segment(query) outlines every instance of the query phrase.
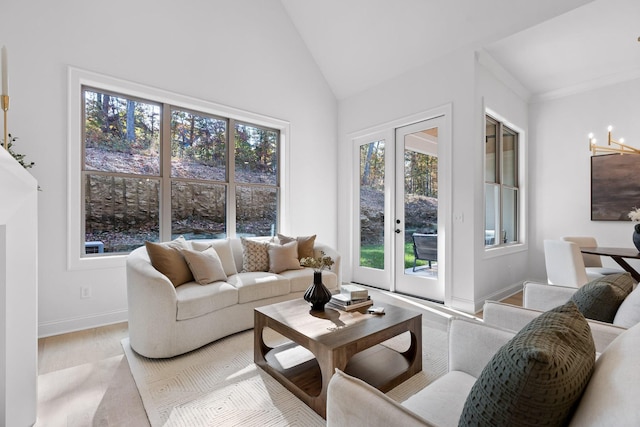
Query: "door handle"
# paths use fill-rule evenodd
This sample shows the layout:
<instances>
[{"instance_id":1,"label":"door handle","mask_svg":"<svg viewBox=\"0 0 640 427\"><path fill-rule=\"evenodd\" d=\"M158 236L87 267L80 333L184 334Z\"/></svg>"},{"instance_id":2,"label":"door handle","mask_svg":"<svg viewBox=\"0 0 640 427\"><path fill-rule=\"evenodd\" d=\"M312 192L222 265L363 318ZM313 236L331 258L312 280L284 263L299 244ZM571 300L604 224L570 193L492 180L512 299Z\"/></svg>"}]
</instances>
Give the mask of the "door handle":
<instances>
[{"instance_id":1,"label":"door handle","mask_svg":"<svg viewBox=\"0 0 640 427\"><path fill-rule=\"evenodd\" d=\"M395 233L398 234L402 232L403 231L399 229L395 229Z\"/></svg>"}]
</instances>

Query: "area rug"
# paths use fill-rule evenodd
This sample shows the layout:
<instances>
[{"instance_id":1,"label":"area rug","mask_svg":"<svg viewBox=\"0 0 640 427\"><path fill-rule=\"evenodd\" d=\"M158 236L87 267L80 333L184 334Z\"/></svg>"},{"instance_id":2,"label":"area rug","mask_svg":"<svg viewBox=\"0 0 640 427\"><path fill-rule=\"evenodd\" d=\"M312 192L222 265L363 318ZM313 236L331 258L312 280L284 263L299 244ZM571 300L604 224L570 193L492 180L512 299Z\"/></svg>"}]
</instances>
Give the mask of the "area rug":
<instances>
[{"instance_id":1,"label":"area rug","mask_svg":"<svg viewBox=\"0 0 640 427\"><path fill-rule=\"evenodd\" d=\"M253 363L253 330L233 335L181 356L168 359L148 359L137 354L130 347L128 338L122 339L122 345L149 420L152 427L197 426L324 426L326 421L274 379ZM447 320L430 310L425 310L405 301L392 301L396 305L410 305L413 310L423 311L423 370L386 394L394 400L402 402L445 373L447 366ZM407 349L409 337L407 333L385 342L387 346L401 350ZM265 337L270 346L285 342L284 338L271 330ZM375 297L377 305L388 298L383 295Z\"/></svg>"}]
</instances>

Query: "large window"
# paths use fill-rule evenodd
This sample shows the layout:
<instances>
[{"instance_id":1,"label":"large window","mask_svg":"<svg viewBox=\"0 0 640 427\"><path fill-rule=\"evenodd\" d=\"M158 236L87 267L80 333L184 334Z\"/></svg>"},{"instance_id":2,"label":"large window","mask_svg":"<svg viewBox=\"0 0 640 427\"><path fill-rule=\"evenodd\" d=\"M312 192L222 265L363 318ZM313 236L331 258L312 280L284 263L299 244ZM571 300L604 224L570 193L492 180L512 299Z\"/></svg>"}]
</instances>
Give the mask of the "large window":
<instances>
[{"instance_id":1,"label":"large window","mask_svg":"<svg viewBox=\"0 0 640 427\"><path fill-rule=\"evenodd\" d=\"M519 241L519 211L520 207L519 186L519 134L499 120L487 115L486 120L485 147L485 247L492 247L512 244Z\"/></svg>"},{"instance_id":2,"label":"large window","mask_svg":"<svg viewBox=\"0 0 640 427\"><path fill-rule=\"evenodd\" d=\"M223 238L229 235L273 235L278 231L280 190L280 130L230 117L224 117L175 105L169 102L152 100L89 86L82 86L82 163L81 185L83 238L81 244L81 255L126 253L148 241L166 241L183 234L186 238Z\"/></svg>"}]
</instances>

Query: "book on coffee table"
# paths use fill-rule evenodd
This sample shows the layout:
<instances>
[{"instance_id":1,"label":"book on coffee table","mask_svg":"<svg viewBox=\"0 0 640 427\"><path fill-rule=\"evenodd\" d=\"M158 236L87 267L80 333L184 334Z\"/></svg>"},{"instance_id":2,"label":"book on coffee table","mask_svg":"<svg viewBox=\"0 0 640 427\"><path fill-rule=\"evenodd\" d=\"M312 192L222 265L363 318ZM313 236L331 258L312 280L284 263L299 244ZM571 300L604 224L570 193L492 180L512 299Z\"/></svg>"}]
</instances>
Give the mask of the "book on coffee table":
<instances>
[{"instance_id":1,"label":"book on coffee table","mask_svg":"<svg viewBox=\"0 0 640 427\"><path fill-rule=\"evenodd\" d=\"M369 296L365 298L357 299L351 299L347 297L343 294L337 294L332 296L332 298L327 304L328 307L337 309L345 311L351 311L356 310L373 305L373 302Z\"/></svg>"},{"instance_id":2,"label":"book on coffee table","mask_svg":"<svg viewBox=\"0 0 640 427\"><path fill-rule=\"evenodd\" d=\"M341 293L346 295L352 299L359 299L368 297L368 290L364 288L359 287L355 285L347 284L342 284L340 287Z\"/></svg>"}]
</instances>

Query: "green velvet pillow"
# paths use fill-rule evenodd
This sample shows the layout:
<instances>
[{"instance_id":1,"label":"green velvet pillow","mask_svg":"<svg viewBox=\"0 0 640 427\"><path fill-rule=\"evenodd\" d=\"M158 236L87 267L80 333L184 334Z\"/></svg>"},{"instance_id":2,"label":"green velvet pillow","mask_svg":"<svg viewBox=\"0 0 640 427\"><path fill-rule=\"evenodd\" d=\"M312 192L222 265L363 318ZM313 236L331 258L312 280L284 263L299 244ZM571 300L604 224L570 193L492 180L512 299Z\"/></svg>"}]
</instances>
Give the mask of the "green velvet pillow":
<instances>
[{"instance_id":1,"label":"green velvet pillow","mask_svg":"<svg viewBox=\"0 0 640 427\"><path fill-rule=\"evenodd\" d=\"M614 319L619 307L625 299L632 292L634 283L630 273L623 273L607 275L591 281L578 289L570 299L577 304L579 311L587 318L609 323L613 323Z\"/></svg>"},{"instance_id":2,"label":"green velvet pillow","mask_svg":"<svg viewBox=\"0 0 640 427\"><path fill-rule=\"evenodd\" d=\"M589 325L574 303L570 301L565 304L542 314L528 324L498 351L483 370L467 397L458 426L559 426L567 423L591 376L595 360L595 348Z\"/></svg>"}]
</instances>

